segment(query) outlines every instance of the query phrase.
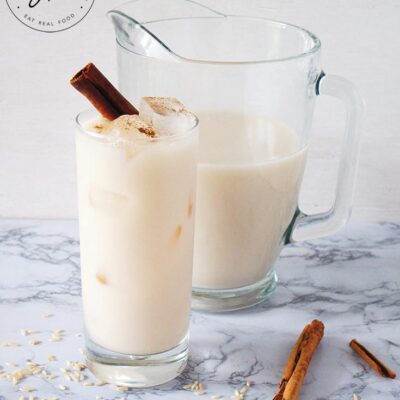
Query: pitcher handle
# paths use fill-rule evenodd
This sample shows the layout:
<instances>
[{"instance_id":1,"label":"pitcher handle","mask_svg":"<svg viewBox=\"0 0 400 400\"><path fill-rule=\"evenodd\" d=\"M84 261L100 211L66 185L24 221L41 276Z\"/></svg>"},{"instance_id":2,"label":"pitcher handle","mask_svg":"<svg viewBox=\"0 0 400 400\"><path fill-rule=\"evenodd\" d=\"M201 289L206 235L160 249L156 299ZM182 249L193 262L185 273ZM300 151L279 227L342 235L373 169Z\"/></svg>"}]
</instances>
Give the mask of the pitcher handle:
<instances>
[{"instance_id":1,"label":"pitcher handle","mask_svg":"<svg viewBox=\"0 0 400 400\"><path fill-rule=\"evenodd\" d=\"M365 111L365 105L364 101L353 84L345 78L334 75L326 75L322 72L317 81L316 86L316 94L331 96L336 98L343 102L346 110L345 139L342 146L342 150L337 179L335 197L333 204L329 210L325 212L307 215L298 209L285 237L285 244L308 240L332 234L345 225L349 218L351 213L352 202L358 159L360 136L363 126Z\"/></svg>"}]
</instances>

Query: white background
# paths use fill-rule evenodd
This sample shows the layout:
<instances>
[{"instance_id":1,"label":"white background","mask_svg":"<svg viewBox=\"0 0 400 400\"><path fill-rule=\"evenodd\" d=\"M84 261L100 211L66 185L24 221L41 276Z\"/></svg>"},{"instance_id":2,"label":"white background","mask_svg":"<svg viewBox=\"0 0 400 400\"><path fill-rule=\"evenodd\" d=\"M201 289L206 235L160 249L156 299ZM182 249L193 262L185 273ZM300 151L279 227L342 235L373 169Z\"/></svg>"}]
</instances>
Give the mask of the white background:
<instances>
[{"instance_id":1,"label":"white background","mask_svg":"<svg viewBox=\"0 0 400 400\"><path fill-rule=\"evenodd\" d=\"M92 11L79 25L64 32L49 34L36 32L24 26L10 13L4 0L0 4L0 217L21 217L70 218L76 217L73 117L82 109L87 107L86 101L69 86L69 77L87 62L93 61L116 83L115 45L113 29L105 17L105 11L121 3L121 0L96 0ZM366 127L362 141L360 164L353 216L358 219L400 220L400 0L394 0L213 0L203 2L226 12L259 15L287 21L303 26L317 34L323 42L323 66L325 71L345 76L355 83L366 100L368 108ZM337 159L340 148L343 113L340 107L334 100L319 98L313 130L312 147L301 198L301 202L308 211L327 207L331 201L335 183Z\"/></svg>"}]
</instances>

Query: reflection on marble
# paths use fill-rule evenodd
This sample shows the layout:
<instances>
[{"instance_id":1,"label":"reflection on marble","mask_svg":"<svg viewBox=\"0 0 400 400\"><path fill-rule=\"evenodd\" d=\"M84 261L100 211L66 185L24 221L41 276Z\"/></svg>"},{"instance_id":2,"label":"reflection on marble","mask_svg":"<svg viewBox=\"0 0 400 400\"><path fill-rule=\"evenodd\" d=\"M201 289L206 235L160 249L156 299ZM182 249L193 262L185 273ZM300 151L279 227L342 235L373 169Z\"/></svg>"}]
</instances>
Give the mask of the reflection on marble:
<instances>
[{"instance_id":1,"label":"reflection on marble","mask_svg":"<svg viewBox=\"0 0 400 400\"><path fill-rule=\"evenodd\" d=\"M0 381L0 399L17 399L21 394L17 388L26 384L37 389L32 394L40 398L56 396L62 399L95 399L97 395L105 399L181 399L210 398L214 395L224 395L228 400L247 378L254 382L246 398L250 400L272 398L289 353L299 333L305 324L315 318L323 320L326 326L326 335L312 361L301 395L301 400L350 400L353 393L359 394L363 400L398 400L400 396L400 382L379 377L349 349L348 342L354 336L384 359L395 371L400 372L400 225L388 223L351 225L339 234L332 237L286 247L276 269L280 279L277 291L267 302L250 310L228 314L213 314L192 313L190 362L182 376L170 383L151 390L132 390L127 393L121 393L109 387L86 387L79 383L65 381L58 368L65 367L65 360L81 360L82 337L77 336L82 326L80 304L79 253L76 221L1 221L0 226L0 322L0 341L19 341L20 347L0 347L0 369L11 370L5 362L13 362L22 367L27 359L45 364L60 377L50 382L32 376L16 387L6 381ZM198 396L182 389L183 385L198 379L206 385L206 395ZM65 329L65 338L60 342L48 342L52 329ZM41 333L26 337L20 336L19 329L38 329ZM37 346L28 345L33 337L44 342ZM48 354L57 355L57 362L47 362ZM68 386L68 390L62 392L58 387L59 383ZM53 313L54 317L44 318L44 313Z\"/></svg>"}]
</instances>

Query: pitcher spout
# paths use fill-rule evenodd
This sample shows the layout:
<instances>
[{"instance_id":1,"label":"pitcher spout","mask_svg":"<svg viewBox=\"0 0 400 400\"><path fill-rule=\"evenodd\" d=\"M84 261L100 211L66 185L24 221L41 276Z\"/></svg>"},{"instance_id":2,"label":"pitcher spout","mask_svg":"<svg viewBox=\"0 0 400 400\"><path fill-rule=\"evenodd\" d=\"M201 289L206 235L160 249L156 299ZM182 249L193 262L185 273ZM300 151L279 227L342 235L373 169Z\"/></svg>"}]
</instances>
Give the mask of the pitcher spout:
<instances>
[{"instance_id":1,"label":"pitcher spout","mask_svg":"<svg viewBox=\"0 0 400 400\"><path fill-rule=\"evenodd\" d=\"M143 24L132 17L117 9L108 12L107 15L113 24L118 44L130 51L137 54L150 57L166 59L174 59L175 57L168 47L155 35L150 31Z\"/></svg>"}]
</instances>

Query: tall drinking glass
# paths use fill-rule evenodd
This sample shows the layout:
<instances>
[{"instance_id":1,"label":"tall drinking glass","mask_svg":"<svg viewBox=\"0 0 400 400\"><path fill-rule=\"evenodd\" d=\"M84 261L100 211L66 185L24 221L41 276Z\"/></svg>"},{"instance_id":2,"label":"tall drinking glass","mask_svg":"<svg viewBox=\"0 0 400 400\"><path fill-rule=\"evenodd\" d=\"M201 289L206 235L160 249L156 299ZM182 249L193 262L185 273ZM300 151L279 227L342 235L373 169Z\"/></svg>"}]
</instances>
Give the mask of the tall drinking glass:
<instances>
[{"instance_id":1,"label":"tall drinking glass","mask_svg":"<svg viewBox=\"0 0 400 400\"><path fill-rule=\"evenodd\" d=\"M97 117L95 112L83 112L77 118L76 147L83 305L86 342L86 355L89 368L99 379L118 385L140 387L151 386L165 382L177 376L183 369L187 360L189 314L191 297L192 270L197 151L197 123L185 133L170 136L121 139L111 135L95 133L87 130L86 125Z\"/></svg>"}]
</instances>

